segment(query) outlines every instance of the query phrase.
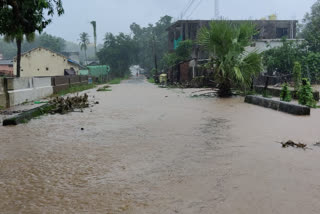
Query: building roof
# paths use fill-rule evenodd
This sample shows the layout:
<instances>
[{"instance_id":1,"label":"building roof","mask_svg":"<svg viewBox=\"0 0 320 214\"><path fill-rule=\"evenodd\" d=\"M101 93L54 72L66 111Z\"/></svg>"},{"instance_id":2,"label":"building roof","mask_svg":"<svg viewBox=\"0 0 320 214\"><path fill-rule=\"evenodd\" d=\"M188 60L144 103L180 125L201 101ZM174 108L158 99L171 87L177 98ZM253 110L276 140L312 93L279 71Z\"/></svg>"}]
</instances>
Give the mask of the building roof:
<instances>
[{"instance_id":1,"label":"building roof","mask_svg":"<svg viewBox=\"0 0 320 214\"><path fill-rule=\"evenodd\" d=\"M13 65L13 60L0 60L0 65Z\"/></svg>"},{"instance_id":2,"label":"building roof","mask_svg":"<svg viewBox=\"0 0 320 214\"><path fill-rule=\"evenodd\" d=\"M70 63L77 66L82 69L85 69L85 66L83 66L79 63L70 59L68 59L68 63Z\"/></svg>"},{"instance_id":3,"label":"building roof","mask_svg":"<svg viewBox=\"0 0 320 214\"><path fill-rule=\"evenodd\" d=\"M292 22L296 23L299 21L297 20L179 20L175 22L170 26L166 29L168 31L173 28L183 23L208 23L212 21L223 21L240 22L253 22L257 23L258 22L262 23L271 22Z\"/></svg>"},{"instance_id":4,"label":"building roof","mask_svg":"<svg viewBox=\"0 0 320 214\"><path fill-rule=\"evenodd\" d=\"M21 57L30 53L38 49L43 49L55 54L66 59L68 59L67 57L62 54L51 50L47 48L41 47L42 46L35 48L34 48L28 51L21 54ZM13 59L16 60L16 57Z\"/></svg>"}]
</instances>

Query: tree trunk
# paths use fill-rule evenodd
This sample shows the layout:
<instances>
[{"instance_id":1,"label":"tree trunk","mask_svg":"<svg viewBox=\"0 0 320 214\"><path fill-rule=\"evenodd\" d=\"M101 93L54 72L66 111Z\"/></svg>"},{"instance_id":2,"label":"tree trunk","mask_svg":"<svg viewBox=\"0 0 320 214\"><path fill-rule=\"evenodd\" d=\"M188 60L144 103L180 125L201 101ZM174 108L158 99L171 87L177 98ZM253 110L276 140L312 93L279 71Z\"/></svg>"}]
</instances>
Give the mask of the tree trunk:
<instances>
[{"instance_id":1,"label":"tree trunk","mask_svg":"<svg viewBox=\"0 0 320 214\"><path fill-rule=\"evenodd\" d=\"M220 83L218 89L219 89L218 92L218 96L221 97L230 97L232 96L231 85L230 81L228 80L223 81L225 82Z\"/></svg>"},{"instance_id":2,"label":"tree trunk","mask_svg":"<svg viewBox=\"0 0 320 214\"><path fill-rule=\"evenodd\" d=\"M21 49L22 41L21 39L17 39L16 41L17 47L17 65L16 76L19 77L22 75L20 73L21 69Z\"/></svg>"},{"instance_id":3,"label":"tree trunk","mask_svg":"<svg viewBox=\"0 0 320 214\"><path fill-rule=\"evenodd\" d=\"M89 65L87 63L87 54L85 49L85 65Z\"/></svg>"}]
</instances>

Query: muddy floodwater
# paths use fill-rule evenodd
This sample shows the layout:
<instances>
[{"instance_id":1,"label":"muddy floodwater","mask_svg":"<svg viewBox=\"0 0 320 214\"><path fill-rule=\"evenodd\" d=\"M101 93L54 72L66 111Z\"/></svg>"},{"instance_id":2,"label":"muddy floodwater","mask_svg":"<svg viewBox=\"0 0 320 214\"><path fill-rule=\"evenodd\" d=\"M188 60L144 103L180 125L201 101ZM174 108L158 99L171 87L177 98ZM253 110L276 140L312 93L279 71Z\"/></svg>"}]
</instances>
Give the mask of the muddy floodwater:
<instances>
[{"instance_id":1,"label":"muddy floodwater","mask_svg":"<svg viewBox=\"0 0 320 214\"><path fill-rule=\"evenodd\" d=\"M100 213L115 214L119 213L142 214L231 214L283 214L320 213L320 147L313 146L320 138L320 110L312 110L312 117L299 117L244 103L242 97L229 99L205 98L191 98L190 94L197 89L163 89L148 83L142 79L131 79L119 85L112 86L112 92L98 92L91 90L88 94L100 103L82 113L71 113L67 115L49 115L15 127L0 127L0 213L8 214L15 213ZM305 150L292 148L283 149L277 141L286 141L290 139L308 144L309 149Z\"/></svg>"}]
</instances>

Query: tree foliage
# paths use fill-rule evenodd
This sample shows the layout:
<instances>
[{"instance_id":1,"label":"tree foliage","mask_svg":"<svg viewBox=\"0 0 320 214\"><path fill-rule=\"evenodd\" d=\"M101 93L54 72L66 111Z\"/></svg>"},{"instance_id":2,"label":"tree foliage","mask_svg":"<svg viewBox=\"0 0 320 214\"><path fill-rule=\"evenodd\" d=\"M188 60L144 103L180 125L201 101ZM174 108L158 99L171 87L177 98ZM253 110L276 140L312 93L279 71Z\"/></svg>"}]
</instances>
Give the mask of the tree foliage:
<instances>
[{"instance_id":1,"label":"tree foliage","mask_svg":"<svg viewBox=\"0 0 320 214\"><path fill-rule=\"evenodd\" d=\"M79 46L80 44L80 49L84 51L85 55L85 60L87 64L87 52L88 46L90 42L88 33L84 32L80 34L80 38L79 41L80 39Z\"/></svg>"},{"instance_id":2,"label":"tree foliage","mask_svg":"<svg viewBox=\"0 0 320 214\"><path fill-rule=\"evenodd\" d=\"M302 37L308 42L308 46L311 51L319 52L320 50L320 4L320 0L317 0L313 5L311 9L311 12L306 14L303 20L304 25L302 31Z\"/></svg>"},{"instance_id":3,"label":"tree foliage","mask_svg":"<svg viewBox=\"0 0 320 214\"><path fill-rule=\"evenodd\" d=\"M136 60L137 49L136 44L132 38L128 35L121 33L118 35L114 35L111 33L107 33L105 36L103 48L98 52L98 56L100 63L104 64L108 64L111 68L111 73L112 77L123 77L130 74L129 67L133 65Z\"/></svg>"},{"instance_id":4,"label":"tree foliage","mask_svg":"<svg viewBox=\"0 0 320 214\"><path fill-rule=\"evenodd\" d=\"M302 79L301 74L301 64L299 62L295 62L294 64L293 73L294 89L297 91L299 90L301 83Z\"/></svg>"},{"instance_id":5,"label":"tree foliage","mask_svg":"<svg viewBox=\"0 0 320 214\"><path fill-rule=\"evenodd\" d=\"M57 15L62 15L64 11L61 0L0 0L0 35L4 35L8 40L15 40L17 45L17 75L19 78L20 74L21 46L23 38L26 37L29 41L37 30L40 34L52 21L52 18L56 11Z\"/></svg>"},{"instance_id":6,"label":"tree foliage","mask_svg":"<svg viewBox=\"0 0 320 214\"><path fill-rule=\"evenodd\" d=\"M252 38L256 33L255 27L252 23L235 24L229 21L222 21L214 22L214 21L209 24L209 28L205 27L201 28L198 34L198 44L211 54L211 62L208 63L209 67L214 70L215 80L218 84L219 92L219 96L223 97L232 96L231 89L232 86L246 88L250 86L252 82L252 77L262 71L262 60L260 55L256 52L248 53L245 52L245 47L249 46Z\"/></svg>"},{"instance_id":7,"label":"tree foliage","mask_svg":"<svg viewBox=\"0 0 320 214\"><path fill-rule=\"evenodd\" d=\"M289 89L289 87L287 83L283 84L283 85L280 95L280 100L283 101L287 102L291 102L292 99L291 92Z\"/></svg>"},{"instance_id":8,"label":"tree foliage","mask_svg":"<svg viewBox=\"0 0 320 214\"><path fill-rule=\"evenodd\" d=\"M180 42L177 48L174 52L170 53L166 53L163 57L162 61L164 64L164 66L173 66L180 62L188 60L191 58L192 49L193 45L193 41L191 40L185 40Z\"/></svg>"},{"instance_id":9,"label":"tree foliage","mask_svg":"<svg viewBox=\"0 0 320 214\"><path fill-rule=\"evenodd\" d=\"M316 107L316 101L314 100L313 91L309 81L305 78L303 79L302 80L302 84L299 91L298 92L298 98L299 104L309 106L307 107L312 107L312 108Z\"/></svg>"},{"instance_id":10,"label":"tree foliage","mask_svg":"<svg viewBox=\"0 0 320 214\"><path fill-rule=\"evenodd\" d=\"M150 24L146 27L142 27L135 23L131 24L130 28L133 35L133 39L136 44L137 48L137 53L136 64L138 64L147 71L151 71L154 66L154 55L155 53L159 62L159 70L161 70L165 67L165 63L162 59L166 53L168 48L168 34L166 30L172 23L172 17L168 16L162 16L159 21L154 24Z\"/></svg>"}]
</instances>

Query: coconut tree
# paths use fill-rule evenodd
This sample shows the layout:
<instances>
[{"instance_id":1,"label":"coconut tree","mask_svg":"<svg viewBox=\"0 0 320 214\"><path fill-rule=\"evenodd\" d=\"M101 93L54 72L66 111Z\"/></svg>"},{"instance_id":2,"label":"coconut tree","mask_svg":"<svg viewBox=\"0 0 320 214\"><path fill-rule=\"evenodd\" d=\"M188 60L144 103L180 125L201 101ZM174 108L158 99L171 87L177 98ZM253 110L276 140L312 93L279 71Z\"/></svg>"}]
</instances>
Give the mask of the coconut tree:
<instances>
[{"instance_id":1,"label":"coconut tree","mask_svg":"<svg viewBox=\"0 0 320 214\"><path fill-rule=\"evenodd\" d=\"M202 48L210 53L210 62L207 64L214 72L215 81L218 85L218 95L221 97L228 97L232 96L231 88L234 87L248 88L252 82L253 76L261 72L263 68L262 65L262 56L256 52L246 53L245 47L249 46L253 37L256 33L255 26L249 22L245 22L241 24L236 24L229 21L222 20L220 21L213 21L208 25L210 26L201 28L198 34L198 43Z\"/></svg>"},{"instance_id":2,"label":"coconut tree","mask_svg":"<svg viewBox=\"0 0 320 214\"><path fill-rule=\"evenodd\" d=\"M15 42L17 46L17 56L16 61L17 59L17 65L16 76L19 77L21 76L20 72L21 68L21 48L23 40L26 39L27 42L33 42L35 38L35 33L31 33L25 34L21 31L19 32L14 33L16 34L7 34L4 36L4 40L9 43L11 42Z\"/></svg>"},{"instance_id":3,"label":"coconut tree","mask_svg":"<svg viewBox=\"0 0 320 214\"><path fill-rule=\"evenodd\" d=\"M62 0L0 0L0 34L6 37L7 41L11 41L15 40L17 47L17 69L16 73L17 77L20 77L20 68L21 50L21 46L24 36L28 40L32 39L33 35L37 30L40 34L52 21L52 18L56 12L59 16L63 14L64 10L62 4Z\"/></svg>"},{"instance_id":4,"label":"coconut tree","mask_svg":"<svg viewBox=\"0 0 320 214\"><path fill-rule=\"evenodd\" d=\"M84 64L87 64L87 49L89 42L90 44L89 37L88 33L84 32L80 34L80 43L79 43L81 51L82 50L84 50L85 55L85 59L86 63Z\"/></svg>"},{"instance_id":5,"label":"coconut tree","mask_svg":"<svg viewBox=\"0 0 320 214\"><path fill-rule=\"evenodd\" d=\"M97 31L96 26L96 21L92 21L91 24L93 27L94 42L95 52L96 57L97 55L97 34L96 29Z\"/></svg>"}]
</instances>

